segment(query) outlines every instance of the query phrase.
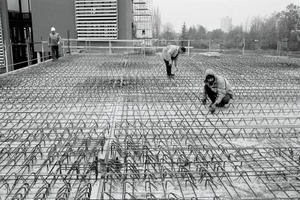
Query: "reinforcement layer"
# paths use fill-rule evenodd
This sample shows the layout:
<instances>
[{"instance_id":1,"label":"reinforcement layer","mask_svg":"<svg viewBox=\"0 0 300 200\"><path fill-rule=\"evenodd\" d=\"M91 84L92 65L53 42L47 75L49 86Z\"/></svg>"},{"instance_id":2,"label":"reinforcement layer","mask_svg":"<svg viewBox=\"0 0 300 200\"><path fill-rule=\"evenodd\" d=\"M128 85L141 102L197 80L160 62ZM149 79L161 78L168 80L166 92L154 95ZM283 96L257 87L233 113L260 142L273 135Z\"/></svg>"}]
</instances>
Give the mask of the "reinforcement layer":
<instances>
[{"instance_id":1,"label":"reinforcement layer","mask_svg":"<svg viewBox=\"0 0 300 200\"><path fill-rule=\"evenodd\" d=\"M0 199L293 199L300 198L300 64L299 60L273 57L222 55L218 58L199 55L181 55L177 68L173 68L174 78L167 78L164 64L159 56L78 54L62 57L57 61L40 64L18 71L0 76ZM211 68L228 79L236 93L228 108L217 109L216 114L209 114L208 105L201 105L201 100L204 70Z\"/></svg>"}]
</instances>

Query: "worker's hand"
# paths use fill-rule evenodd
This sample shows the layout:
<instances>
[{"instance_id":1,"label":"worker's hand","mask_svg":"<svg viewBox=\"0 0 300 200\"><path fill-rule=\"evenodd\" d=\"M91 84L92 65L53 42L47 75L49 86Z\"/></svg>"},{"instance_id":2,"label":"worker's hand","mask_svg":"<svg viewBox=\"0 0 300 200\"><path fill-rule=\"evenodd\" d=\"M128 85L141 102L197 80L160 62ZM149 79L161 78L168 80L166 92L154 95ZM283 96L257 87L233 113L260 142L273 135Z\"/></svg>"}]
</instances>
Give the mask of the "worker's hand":
<instances>
[{"instance_id":1,"label":"worker's hand","mask_svg":"<svg viewBox=\"0 0 300 200\"><path fill-rule=\"evenodd\" d=\"M215 109L216 109L216 104L214 103L210 105L210 108Z\"/></svg>"},{"instance_id":2,"label":"worker's hand","mask_svg":"<svg viewBox=\"0 0 300 200\"><path fill-rule=\"evenodd\" d=\"M202 105L206 105L206 99L202 99L202 101L201 99Z\"/></svg>"},{"instance_id":3,"label":"worker's hand","mask_svg":"<svg viewBox=\"0 0 300 200\"><path fill-rule=\"evenodd\" d=\"M216 105L215 104L211 104L209 110L212 114L214 113L216 109Z\"/></svg>"}]
</instances>

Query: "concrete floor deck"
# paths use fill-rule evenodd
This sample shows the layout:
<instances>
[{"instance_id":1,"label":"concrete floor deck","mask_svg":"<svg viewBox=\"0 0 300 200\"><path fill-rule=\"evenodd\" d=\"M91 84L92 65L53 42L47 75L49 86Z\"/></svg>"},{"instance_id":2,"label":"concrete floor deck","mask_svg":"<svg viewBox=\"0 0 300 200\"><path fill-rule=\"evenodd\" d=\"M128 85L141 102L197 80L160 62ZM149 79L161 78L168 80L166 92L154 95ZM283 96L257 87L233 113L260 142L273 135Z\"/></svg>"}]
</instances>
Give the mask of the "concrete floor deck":
<instances>
[{"instance_id":1,"label":"concrete floor deck","mask_svg":"<svg viewBox=\"0 0 300 200\"><path fill-rule=\"evenodd\" d=\"M232 55L222 55L218 58L199 55L184 55L179 58L178 69L174 68L175 78L170 79L166 76L164 63L159 56L82 54L65 56L54 62L48 62L0 76L0 199L245 199L293 199L300 198L300 60L294 59ZM200 104L204 71L208 68L212 68L219 74L225 76L233 86L235 97L227 109L218 109L214 115L210 114L207 107Z\"/></svg>"}]
</instances>

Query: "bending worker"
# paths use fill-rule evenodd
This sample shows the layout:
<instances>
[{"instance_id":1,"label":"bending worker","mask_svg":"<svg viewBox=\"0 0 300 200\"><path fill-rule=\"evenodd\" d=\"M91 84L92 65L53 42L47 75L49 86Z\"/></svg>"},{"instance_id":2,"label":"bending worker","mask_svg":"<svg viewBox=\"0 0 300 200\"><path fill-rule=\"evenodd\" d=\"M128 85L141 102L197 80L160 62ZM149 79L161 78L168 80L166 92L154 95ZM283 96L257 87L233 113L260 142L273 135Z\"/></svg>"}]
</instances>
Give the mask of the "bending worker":
<instances>
[{"instance_id":1,"label":"bending worker","mask_svg":"<svg viewBox=\"0 0 300 200\"><path fill-rule=\"evenodd\" d=\"M223 107L227 104L229 103L230 99L234 98L233 97L233 91L231 86L227 79L219 75L216 75L214 71L211 69L207 69L205 72L204 78L204 82L205 84L203 90L202 104L205 105L207 100L207 96L211 101L210 110L213 114L215 111L216 107Z\"/></svg>"},{"instance_id":2,"label":"bending worker","mask_svg":"<svg viewBox=\"0 0 300 200\"><path fill-rule=\"evenodd\" d=\"M172 71L172 65L177 66L177 63L178 57L180 53L184 53L186 51L185 47L181 46L182 47L174 45L170 45L165 47L164 48L162 52L162 57L165 63L166 67L167 75L170 76L174 76L171 71Z\"/></svg>"}]
</instances>

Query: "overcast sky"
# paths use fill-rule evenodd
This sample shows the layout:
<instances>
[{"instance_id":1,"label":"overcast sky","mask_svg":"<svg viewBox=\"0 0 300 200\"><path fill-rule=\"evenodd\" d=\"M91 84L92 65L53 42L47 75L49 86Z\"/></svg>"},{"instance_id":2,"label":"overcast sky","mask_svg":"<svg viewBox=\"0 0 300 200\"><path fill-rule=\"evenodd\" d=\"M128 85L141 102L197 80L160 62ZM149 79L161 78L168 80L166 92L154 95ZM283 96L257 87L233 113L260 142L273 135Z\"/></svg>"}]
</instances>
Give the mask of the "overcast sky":
<instances>
[{"instance_id":1,"label":"overcast sky","mask_svg":"<svg viewBox=\"0 0 300 200\"><path fill-rule=\"evenodd\" d=\"M247 20L250 21L254 17L258 16L263 17L269 17L273 13L282 11L286 9L287 5L292 3L300 7L300 0L153 0L153 9L156 9L158 6L161 16L162 24L165 24L169 22L173 25L173 27L176 32L180 32L183 25L185 21L187 27L190 27L194 25L202 25L209 31L221 28L221 18L228 16L232 18L232 23L234 26L245 25Z\"/></svg>"}]
</instances>

